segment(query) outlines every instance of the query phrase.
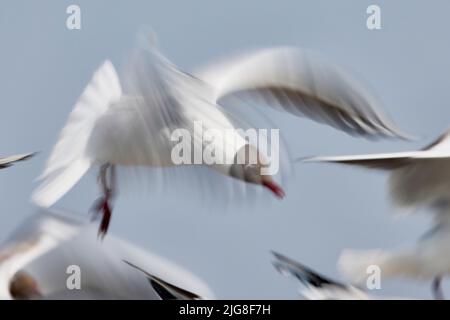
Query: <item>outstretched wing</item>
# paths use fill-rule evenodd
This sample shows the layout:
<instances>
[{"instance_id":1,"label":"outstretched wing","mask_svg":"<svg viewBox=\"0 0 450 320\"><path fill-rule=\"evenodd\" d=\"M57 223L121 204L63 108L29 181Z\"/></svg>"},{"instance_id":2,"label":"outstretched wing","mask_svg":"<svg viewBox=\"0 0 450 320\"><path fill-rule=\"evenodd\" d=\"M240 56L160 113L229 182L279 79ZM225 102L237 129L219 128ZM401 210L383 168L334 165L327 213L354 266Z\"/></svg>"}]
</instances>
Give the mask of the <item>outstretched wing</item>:
<instances>
[{"instance_id":1,"label":"outstretched wing","mask_svg":"<svg viewBox=\"0 0 450 320\"><path fill-rule=\"evenodd\" d=\"M407 138L383 112L381 104L372 93L342 70L312 54L298 49L289 48L273 48L259 51L220 63L208 66L197 73L198 77L211 85L214 92L214 98L218 101L231 95L237 96L257 102L323 123L344 131L352 135L358 135L368 137L384 137Z\"/></svg>"},{"instance_id":2,"label":"outstretched wing","mask_svg":"<svg viewBox=\"0 0 450 320\"><path fill-rule=\"evenodd\" d=\"M124 262L133 268L141 272L146 276L148 281L152 287L162 300L199 300L203 298L200 296L187 290L181 288L167 282L147 272L146 271L130 262L124 260Z\"/></svg>"},{"instance_id":3,"label":"outstretched wing","mask_svg":"<svg viewBox=\"0 0 450 320\"><path fill-rule=\"evenodd\" d=\"M356 288L333 280L319 274L308 267L281 254L276 252L272 252L276 259L273 263L275 267L280 273L293 276L299 280L304 287L301 293L304 298L311 300L334 300L357 299L369 299L368 295Z\"/></svg>"},{"instance_id":4,"label":"outstretched wing","mask_svg":"<svg viewBox=\"0 0 450 320\"><path fill-rule=\"evenodd\" d=\"M411 163L416 157L420 155L420 152L401 152L399 153L391 153L367 155L336 156L322 156L298 159L299 160L305 163L323 162L334 163L363 167L373 169L389 170L393 170L407 165Z\"/></svg>"}]
</instances>

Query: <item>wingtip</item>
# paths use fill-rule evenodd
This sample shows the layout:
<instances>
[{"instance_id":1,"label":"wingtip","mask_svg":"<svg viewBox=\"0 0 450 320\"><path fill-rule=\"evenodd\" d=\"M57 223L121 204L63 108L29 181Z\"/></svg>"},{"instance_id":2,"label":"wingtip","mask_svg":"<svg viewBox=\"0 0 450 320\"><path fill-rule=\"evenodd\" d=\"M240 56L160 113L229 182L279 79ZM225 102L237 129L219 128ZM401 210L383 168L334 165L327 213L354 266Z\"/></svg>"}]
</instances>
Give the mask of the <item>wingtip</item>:
<instances>
[{"instance_id":1,"label":"wingtip","mask_svg":"<svg viewBox=\"0 0 450 320\"><path fill-rule=\"evenodd\" d=\"M42 152L40 151L34 151L36 152L27 153L29 154L24 154L23 160L25 160L36 156Z\"/></svg>"},{"instance_id":2,"label":"wingtip","mask_svg":"<svg viewBox=\"0 0 450 320\"><path fill-rule=\"evenodd\" d=\"M277 251L273 250L270 250L270 252L275 258L284 260L285 259L288 257L282 254Z\"/></svg>"},{"instance_id":3,"label":"wingtip","mask_svg":"<svg viewBox=\"0 0 450 320\"><path fill-rule=\"evenodd\" d=\"M298 157L293 159L293 163L309 163L320 162L320 156L304 156L302 157Z\"/></svg>"}]
</instances>

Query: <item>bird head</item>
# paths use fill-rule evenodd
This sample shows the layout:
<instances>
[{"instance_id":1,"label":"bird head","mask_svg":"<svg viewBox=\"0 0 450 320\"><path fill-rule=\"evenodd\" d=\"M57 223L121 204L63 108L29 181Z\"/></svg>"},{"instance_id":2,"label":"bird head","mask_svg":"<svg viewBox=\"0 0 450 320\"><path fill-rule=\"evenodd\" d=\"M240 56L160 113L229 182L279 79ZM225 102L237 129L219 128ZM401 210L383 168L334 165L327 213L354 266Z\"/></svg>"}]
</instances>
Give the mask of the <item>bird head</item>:
<instances>
[{"instance_id":1,"label":"bird head","mask_svg":"<svg viewBox=\"0 0 450 320\"><path fill-rule=\"evenodd\" d=\"M37 298L42 296L36 281L32 276L27 273L23 271L18 271L12 279L10 283L9 290L12 298L16 300L27 300Z\"/></svg>"},{"instance_id":2,"label":"bird head","mask_svg":"<svg viewBox=\"0 0 450 320\"><path fill-rule=\"evenodd\" d=\"M249 183L261 185L269 190L279 198L284 198L285 194L283 190L275 181L271 175L266 175L262 174L264 165L262 164L266 163L264 156L252 145L247 144L238 150L235 156L235 160L230 169L230 176Z\"/></svg>"}]
</instances>

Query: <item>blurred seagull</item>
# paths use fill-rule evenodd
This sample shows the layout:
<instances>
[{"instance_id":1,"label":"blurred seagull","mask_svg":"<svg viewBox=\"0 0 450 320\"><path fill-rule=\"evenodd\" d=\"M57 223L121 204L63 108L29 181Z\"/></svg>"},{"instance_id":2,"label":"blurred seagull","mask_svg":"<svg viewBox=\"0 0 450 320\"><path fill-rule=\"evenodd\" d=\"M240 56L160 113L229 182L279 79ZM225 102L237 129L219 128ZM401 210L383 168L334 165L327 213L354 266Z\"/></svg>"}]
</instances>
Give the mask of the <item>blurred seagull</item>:
<instances>
[{"instance_id":1,"label":"blurred seagull","mask_svg":"<svg viewBox=\"0 0 450 320\"><path fill-rule=\"evenodd\" d=\"M96 239L95 230L86 223L58 214L46 213L33 216L0 248L0 299L157 299L213 299L214 295L207 285L189 272L158 256L150 253L113 236L100 245ZM80 289L71 290L67 287L69 266L78 266L80 271ZM136 268L147 271L145 275Z\"/></svg>"},{"instance_id":2,"label":"blurred seagull","mask_svg":"<svg viewBox=\"0 0 450 320\"><path fill-rule=\"evenodd\" d=\"M371 250L344 250L339 259L338 266L342 274L354 283L360 283L366 280L367 275L366 271L368 267L374 265L379 267L382 272L383 279L398 277L399 278L410 278L420 280L428 280L432 281L431 289L434 298L438 300L444 299L444 295L441 287L442 278L450 274L450 222L439 224L423 237L414 245L394 250L383 250L379 249Z\"/></svg>"},{"instance_id":3,"label":"blurred seagull","mask_svg":"<svg viewBox=\"0 0 450 320\"><path fill-rule=\"evenodd\" d=\"M35 155L35 153L29 153L27 154L23 154L11 156L0 158L0 169L2 169L7 168L11 166L15 163L21 161L27 160Z\"/></svg>"},{"instance_id":4,"label":"blurred seagull","mask_svg":"<svg viewBox=\"0 0 450 320\"><path fill-rule=\"evenodd\" d=\"M404 298L389 298L370 295L357 287L335 281L319 274L306 266L283 255L276 252L272 252L276 259L273 263L274 267L282 274L288 276L292 276L298 279L302 283L303 287L300 293L306 300L371 300L394 299L406 299Z\"/></svg>"},{"instance_id":5,"label":"blurred seagull","mask_svg":"<svg viewBox=\"0 0 450 320\"><path fill-rule=\"evenodd\" d=\"M70 190L91 167L100 167L99 180L103 195L94 206L95 211L103 213L98 235L105 236L111 216L110 200L115 196L115 167L169 167L177 165L172 158L175 144L172 133L177 129L190 134L194 152L201 152L205 146L204 137L195 130L196 122L200 122L204 130L212 129L220 133L231 129L231 133L217 136L209 146L217 154L225 155L224 163L202 164L222 174L267 188L280 198L286 194L270 175L262 174L262 166L268 161L257 147L250 144L236 131L225 110L218 104L222 96L245 91L255 97L261 96L271 100L277 106L283 106L291 112L328 124L352 134L370 137L405 137L381 112L377 101L366 91L344 73L333 66L312 58L296 49L270 49L236 62L229 68L208 68L195 77L181 71L170 62L152 45L145 44L134 53L121 81L111 62L107 61L98 69L76 105L67 122L40 178L42 182L33 195L34 202L43 207L49 207ZM257 159L253 164L249 159Z\"/></svg>"},{"instance_id":6,"label":"blurred seagull","mask_svg":"<svg viewBox=\"0 0 450 320\"><path fill-rule=\"evenodd\" d=\"M357 264L360 268L363 262L383 265L383 276L400 275L423 278L434 278L433 285L434 297L442 297L440 286L441 278L450 272L450 259L446 259L450 252L450 248L448 244L450 240L450 131L448 131L431 144L419 151L367 155L324 157L303 158L303 162L326 162L337 163L387 171L390 173L389 185L391 198L396 206L406 208L419 208L430 209L435 221L435 227L420 240L416 247L403 251L389 253L380 251L364 253L358 255L348 252L342 256L342 268L345 274L353 278L359 277L360 273L352 273Z\"/></svg>"}]
</instances>

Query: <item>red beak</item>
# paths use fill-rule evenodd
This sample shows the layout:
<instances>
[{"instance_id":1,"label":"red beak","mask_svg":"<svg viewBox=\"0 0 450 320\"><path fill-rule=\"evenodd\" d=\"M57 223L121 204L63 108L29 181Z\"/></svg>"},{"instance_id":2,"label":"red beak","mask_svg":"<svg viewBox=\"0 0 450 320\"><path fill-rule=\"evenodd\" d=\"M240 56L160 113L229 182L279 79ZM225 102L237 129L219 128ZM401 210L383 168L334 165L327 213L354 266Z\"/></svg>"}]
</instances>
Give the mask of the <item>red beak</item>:
<instances>
[{"instance_id":1,"label":"red beak","mask_svg":"<svg viewBox=\"0 0 450 320\"><path fill-rule=\"evenodd\" d=\"M271 190L277 197L282 199L285 195L285 193L283 190L279 185L272 181L263 181L262 184L265 187Z\"/></svg>"}]
</instances>

